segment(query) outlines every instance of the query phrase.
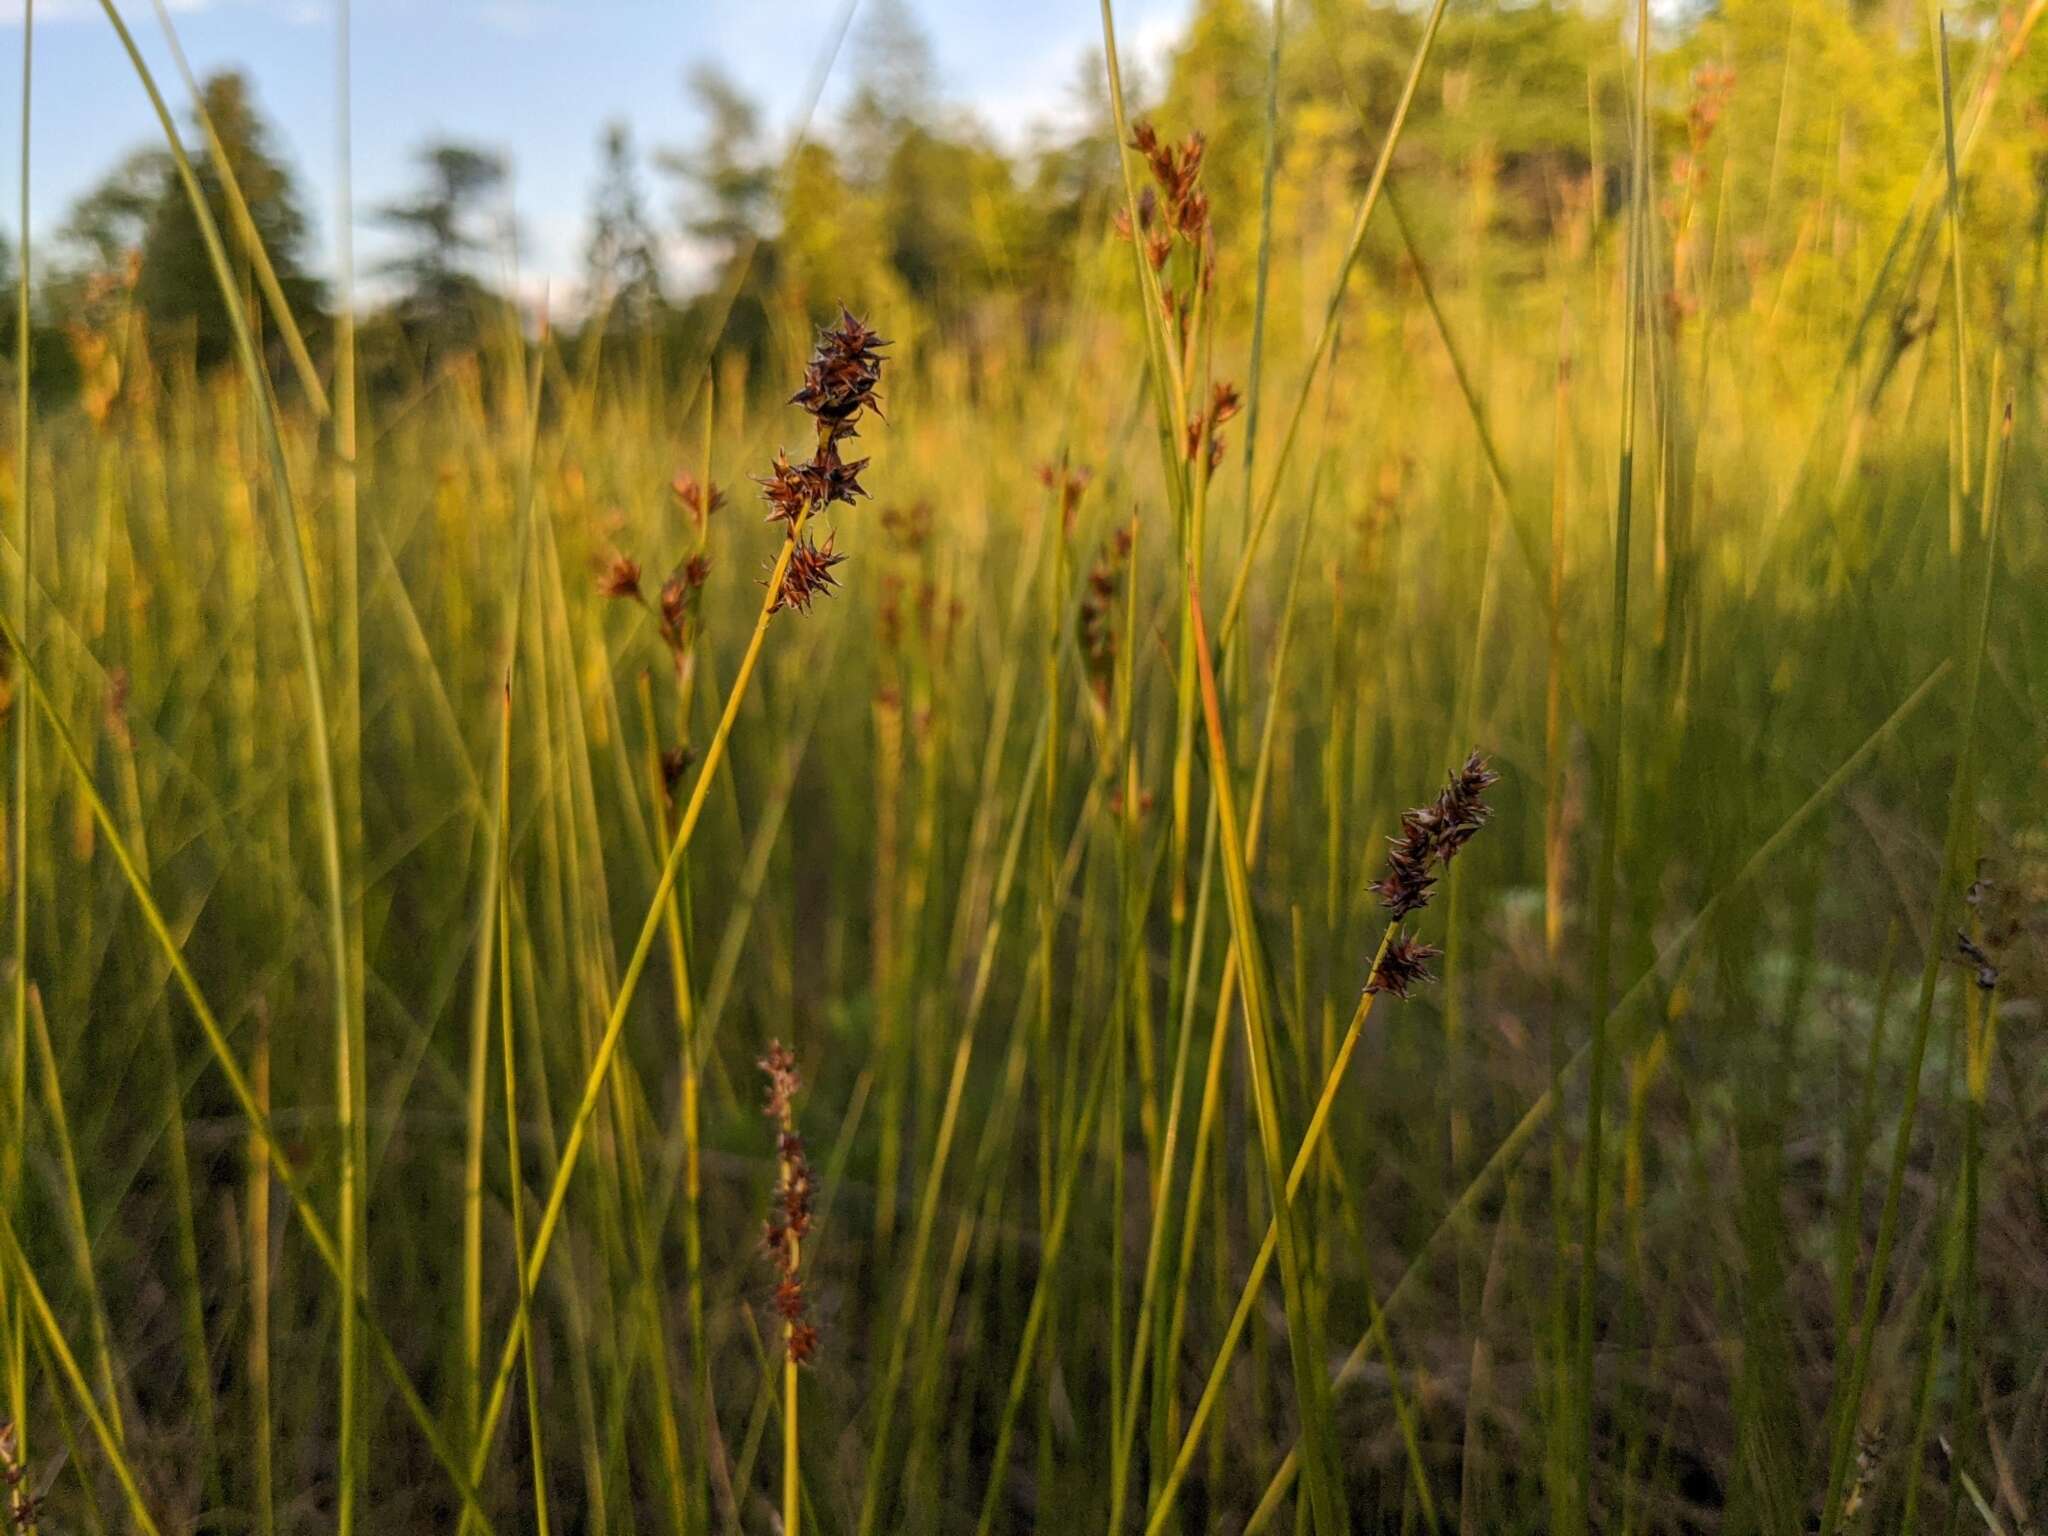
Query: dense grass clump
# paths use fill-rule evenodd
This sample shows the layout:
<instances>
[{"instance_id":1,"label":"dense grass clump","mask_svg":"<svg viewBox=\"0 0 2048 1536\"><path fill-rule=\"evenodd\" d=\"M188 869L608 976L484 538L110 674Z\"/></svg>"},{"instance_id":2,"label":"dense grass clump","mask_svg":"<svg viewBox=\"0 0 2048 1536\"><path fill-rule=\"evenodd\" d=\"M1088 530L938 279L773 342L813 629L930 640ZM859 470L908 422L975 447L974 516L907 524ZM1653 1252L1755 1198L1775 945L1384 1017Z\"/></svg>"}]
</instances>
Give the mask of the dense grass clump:
<instances>
[{"instance_id":1,"label":"dense grass clump","mask_svg":"<svg viewBox=\"0 0 2048 1536\"><path fill-rule=\"evenodd\" d=\"M9 980L0 1059L0 1481L23 1530L784 1531L2031 1530L2048 1498L2041 968L2048 595L2037 339L2014 319L2030 251L1971 245L1970 161L2043 6L1980 38L1955 76L1939 30L1924 176L1826 299L1799 292L1725 225L1729 80L1695 75L1681 166L1658 144L1656 37L1633 5L1618 169L1513 282L1462 256L1401 166L1404 125L1440 72L1441 2L1402 22L1402 63L1355 176L1288 163L1275 5L1259 201L1225 204L1201 121L1158 127L1126 102L1111 8L1102 7L1116 178L1073 239L1071 291L959 328L771 286L765 362L487 320L390 397L357 388L351 330L310 350L193 184L197 226L235 321L228 366L123 320L114 390L47 410L19 387L6 476ZM1277 252L1275 193L1349 204L1335 225Z\"/></svg>"}]
</instances>

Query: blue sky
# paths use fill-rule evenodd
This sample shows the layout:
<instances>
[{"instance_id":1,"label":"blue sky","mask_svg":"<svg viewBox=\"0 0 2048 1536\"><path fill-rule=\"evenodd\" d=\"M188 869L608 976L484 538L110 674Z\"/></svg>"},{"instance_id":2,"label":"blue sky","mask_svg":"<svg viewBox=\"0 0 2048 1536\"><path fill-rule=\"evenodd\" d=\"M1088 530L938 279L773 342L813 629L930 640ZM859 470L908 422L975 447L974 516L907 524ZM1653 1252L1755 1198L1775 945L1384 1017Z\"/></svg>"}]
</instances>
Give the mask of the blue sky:
<instances>
[{"instance_id":1,"label":"blue sky","mask_svg":"<svg viewBox=\"0 0 2048 1536\"><path fill-rule=\"evenodd\" d=\"M724 67L779 125L792 121L843 0L353 0L353 148L359 270L373 268L382 238L367 213L408 187L410 150L429 135L450 135L499 149L513 161L522 289L570 289L580 265L583 222L601 125L614 117L627 120L642 151L687 144L697 126L681 82L702 61ZM306 186L323 268L332 242L337 124L335 0L169 0L174 26L196 74L238 65L254 80L259 103ZM97 0L36 0L31 214L38 240L56 227L69 203L126 150L157 138L156 121ZM975 108L1008 142L1027 142L1032 124L1062 114L1086 53L1100 42L1098 0L905 0L929 39L946 100ZM22 0L0 0L0 62L5 229L15 230ZM1132 55L1155 58L1189 12L1191 0L1121 0L1118 26ZM150 0L118 0L122 13L183 120L184 95ZM672 200L650 174L649 191L664 217Z\"/></svg>"}]
</instances>

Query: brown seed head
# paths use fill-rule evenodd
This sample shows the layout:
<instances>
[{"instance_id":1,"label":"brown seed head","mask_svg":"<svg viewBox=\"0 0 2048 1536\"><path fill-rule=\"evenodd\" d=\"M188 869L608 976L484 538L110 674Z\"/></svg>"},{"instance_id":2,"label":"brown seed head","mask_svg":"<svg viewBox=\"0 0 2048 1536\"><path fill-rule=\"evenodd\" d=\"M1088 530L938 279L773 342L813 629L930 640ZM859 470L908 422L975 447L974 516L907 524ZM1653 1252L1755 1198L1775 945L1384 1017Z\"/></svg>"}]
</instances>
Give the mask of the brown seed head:
<instances>
[{"instance_id":1,"label":"brown seed head","mask_svg":"<svg viewBox=\"0 0 2048 1536\"><path fill-rule=\"evenodd\" d=\"M671 798L683 777L695 760L696 752L686 744L663 750L660 763L664 787Z\"/></svg>"},{"instance_id":2,"label":"brown seed head","mask_svg":"<svg viewBox=\"0 0 2048 1536\"><path fill-rule=\"evenodd\" d=\"M1430 805L1412 809L1403 814L1400 834L1391 840L1386 872L1373 887L1396 922L1429 903L1439 867L1446 865L1485 823L1491 814L1483 793L1500 778L1476 749Z\"/></svg>"},{"instance_id":3,"label":"brown seed head","mask_svg":"<svg viewBox=\"0 0 2048 1536\"><path fill-rule=\"evenodd\" d=\"M1366 988L1369 994L1388 992L1403 1000L1408 999L1412 988L1436 979L1426 964L1441 954L1438 948L1415 940L1405 934L1399 934L1388 944Z\"/></svg>"},{"instance_id":4,"label":"brown seed head","mask_svg":"<svg viewBox=\"0 0 2048 1536\"><path fill-rule=\"evenodd\" d=\"M767 521L793 524L812 502L809 474L811 466L792 464L785 450L779 450L769 476L754 478L763 488L763 495L770 508Z\"/></svg>"},{"instance_id":5,"label":"brown seed head","mask_svg":"<svg viewBox=\"0 0 2048 1536\"><path fill-rule=\"evenodd\" d=\"M621 599L642 600L641 583L641 568L637 562L622 553L615 553L601 571L598 581L598 591L606 598L616 600Z\"/></svg>"},{"instance_id":6,"label":"brown seed head","mask_svg":"<svg viewBox=\"0 0 2048 1536\"><path fill-rule=\"evenodd\" d=\"M815 545L807 533L799 538L791 551L774 605L775 612L787 608L808 614L815 599L835 592L839 584L831 570L847 558L833 550L833 536L829 535L822 546Z\"/></svg>"},{"instance_id":7,"label":"brown seed head","mask_svg":"<svg viewBox=\"0 0 2048 1536\"><path fill-rule=\"evenodd\" d=\"M664 583L659 593L658 604L661 621L672 637L678 637L687 617L692 588L687 587L680 573L669 577Z\"/></svg>"},{"instance_id":8,"label":"brown seed head","mask_svg":"<svg viewBox=\"0 0 2048 1536\"><path fill-rule=\"evenodd\" d=\"M678 470L671 482L671 489L680 504L691 514L693 523L701 527L706 519L725 504L725 491L712 482L699 482L688 470Z\"/></svg>"},{"instance_id":9,"label":"brown seed head","mask_svg":"<svg viewBox=\"0 0 2048 1536\"><path fill-rule=\"evenodd\" d=\"M801 388L790 399L817 419L826 440L850 434L853 423L864 409L880 409L875 394L882 363L880 351L889 344L843 307L839 325L821 330Z\"/></svg>"},{"instance_id":10,"label":"brown seed head","mask_svg":"<svg viewBox=\"0 0 2048 1536\"><path fill-rule=\"evenodd\" d=\"M793 1103L802 1086L793 1054L775 1040L759 1063L769 1083L763 1111L776 1127L778 1177L769 1218L764 1225L764 1247L777 1273L773 1305L784 1321L785 1346L793 1363L805 1363L816 1351L817 1333L808 1320L805 1286L799 1271L802 1241L810 1229L815 1185L802 1139L795 1130Z\"/></svg>"},{"instance_id":11,"label":"brown seed head","mask_svg":"<svg viewBox=\"0 0 2048 1536\"><path fill-rule=\"evenodd\" d=\"M1164 204L1164 224L1170 232L1196 248L1202 245L1208 232L1209 202L1199 183L1207 145L1201 133L1191 133L1177 147L1163 140L1149 121L1141 121L1133 125L1132 147L1146 160L1148 170Z\"/></svg>"},{"instance_id":12,"label":"brown seed head","mask_svg":"<svg viewBox=\"0 0 2048 1536\"><path fill-rule=\"evenodd\" d=\"M787 1123L794 1098L801 1091L802 1083L793 1053L777 1040L771 1040L768 1050L757 1064L768 1080L768 1091L763 1113L771 1120Z\"/></svg>"},{"instance_id":13,"label":"brown seed head","mask_svg":"<svg viewBox=\"0 0 2048 1536\"><path fill-rule=\"evenodd\" d=\"M1087 679L1098 700L1107 706L1114 677L1117 650L1116 609L1118 597L1134 544L1134 531L1127 526L1118 529L1106 543L1089 572L1078 611L1078 637Z\"/></svg>"}]
</instances>

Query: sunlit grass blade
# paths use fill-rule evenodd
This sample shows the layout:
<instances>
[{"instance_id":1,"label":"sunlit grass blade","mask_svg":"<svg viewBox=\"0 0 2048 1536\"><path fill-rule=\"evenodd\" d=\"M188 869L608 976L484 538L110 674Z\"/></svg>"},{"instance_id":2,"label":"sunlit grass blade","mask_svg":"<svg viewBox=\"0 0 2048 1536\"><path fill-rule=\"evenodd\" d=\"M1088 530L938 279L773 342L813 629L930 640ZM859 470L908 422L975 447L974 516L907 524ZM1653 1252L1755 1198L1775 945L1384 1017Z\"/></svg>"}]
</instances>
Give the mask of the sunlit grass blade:
<instances>
[{"instance_id":1,"label":"sunlit grass blade","mask_svg":"<svg viewBox=\"0 0 2048 1536\"><path fill-rule=\"evenodd\" d=\"M1886 743L1934 696L1955 665L1951 661L1940 663L1742 864L1733 876L1660 948L1655 959L1613 1006L1607 1020L1610 1030L1635 1018L1655 992L1677 975L1724 908L1749 894L1765 871L1838 796ZM1418 1245L1402 1273L1380 1303L1382 1313L1393 1314L1416 1286L1437 1246L1464 1226L1520 1159L1528 1145L1561 1105L1560 1091L1587 1066L1591 1042L1585 1042L1559 1068L1552 1085L1538 1095ZM1371 1328L1349 1351L1332 1379L1338 1388L1357 1378L1378 1341ZM1267 1490L1290 1483L1299 1471L1298 1448L1289 1451Z\"/></svg>"},{"instance_id":2,"label":"sunlit grass blade","mask_svg":"<svg viewBox=\"0 0 2048 1536\"><path fill-rule=\"evenodd\" d=\"M296 378L318 416L326 418L334 412L295 316L279 282L273 262L257 228L230 156L226 153L206 105L204 91L191 70L164 0L151 0L157 19L179 74L192 99L193 112L207 143L209 170L218 176L242 256L251 263L269 315L286 347ZM343 279L340 315L349 316L349 284ZM337 390L352 370L352 362L338 362ZM347 142L345 105L343 143ZM340 238L347 242L346 224Z\"/></svg>"},{"instance_id":3,"label":"sunlit grass blade","mask_svg":"<svg viewBox=\"0 0 2048 1536\"><path fill-rule=\"evenodd\" d=\"M1315 1315L1309 1310L1297 1233L1282 1162L1278 1099L1274 1087L1273 1040L1266 1012L1264 964L1230 777L1230 762L1198 589L1191 588L1189 596L1210 752L1211 788L1217 806L1222 872L1241 978L1240 985L1260 1141L1281 1266L1297 1404L1303 1423L1306 1477L1316 1528L1324 1536L1333 1536L1348 1526L1328 1408L1328 1390Z\"/></svg>"},{"instance_id":4,"label":"sunlit grass blade","mask_svg":"<svg viewBox=\"0 0 2048 1536\"><path fill-rule=\"evenodd\" d=\"M41 673L29 657L10 620L0 619L0 638L11 651L33 703L45 716L57 747L159 949L163 953L251 1132L265 1146L272 1166L323 1266L339 1281L343 1272L338 1245L307 1191L302 1175L289 1158L148 884L141 873L63 718L57 713ZM382 1366L439 1463L446 1470L468 1506L475 1507L473 1484L463 1473L434 1418L418 1394L387 1336L367 1315L367 1303L360 1289L343 1295L341 1305L362 1320ZM479 1508L475 1517L483 1530L492 1529Z\"/></svg>"},{"instance_id":5,"label":"sunlit grass blade","mask_svg":"<svg viewBox=\"0 0 2048 1536\"><path fill-rule=\"evenodd\" d=\"M305 541L275 408L224 245L170 112L113 0L102 0L102 7L151 102L214 270L245 381L261 422L271 475L270 492L280 512L286 571L305 686L327 912L328 960L334 992L335 1094L343 1148L336 1228L339 1234L338 1271L344 1299L358 1295L362 1224L358 1184L365 1155L361 1120L363 1047L360 1011L354 1005L350 905L345 894L340 802ZM339 1425L342 1470L339 1518L341 1536L351 1532L365 1448L359 1418L359 1355L354 1305L341 1307Z\"/></svg>"},{"instance_id":6,"label":"sunlit grass blade","mask_svg":"<svg viewBox=\"0 0 2048 1536\"><path fill-rule=\"evenodd\" d=\"M1821 1528L1824 1536L1832 1536L1841 1528L1846 1484L1897 1231L1941 969L1954 927L1953 914L1962 885L1964 852L1973 843L1978 810L1974 800L1983 677L1998 573L2001 499L1984 486L1991 513L1968 629L1959 636L1963 693L1940 874L1929 918L1927 948L1921 976L1884 1196L1860 1305L1853 1350L1846 1362L1837 1361L1827 1420L1832 1436Z\"/></svg>"},{"instance_id":7,"label":"sunlit grass blade","mask_svg":"<svg viewBox=\"0 0 2048 1536\"><path fill-rule=\"evenodd\" d=\"M96 1400L85 1375L62 1332L18 1240L11 1219L0 1212L0 1242L5 1248L5 1257L13 1273L17 1294L34 1318L45 1346L58 1362L75 1401L86 1418L120 1486L135 1526L146 1536L160 1536L160 1528L150 1513L119 1437Z\"/></svg>"},{"instance_id":8,"label":"sunlit grass blade","mask_svg":"<svg viewBox=\"0 0 2048 1536\"><path fill-rule=\"evenodd\" d=\"M1635 467L1638 349L1648 236L1650 19L1647 0L1639 0L1635 10L1636 55L1628 267L1623 304L1623 374L1619 411L1620 442L1613 544L1608 659L1602 735L1591 967L1591 1025L1583 1161L1583 1215L1575 1325L1574 1414L1579 1427L1574 1451L1578 1492L1572 1515L1574 1529L1586 1530L1593 1518L1595 1390L1594 1359L1604 1167L1604 1121L1610 1065L1609 1017L1614 916L1618 892L1622 816L1632 508Z\"/></svg>"},{"instance_id":9,"label":"sunlit grass blade","mask_svg":"<svg viewBox=\"0 0 2048 1536\"><path fill-rule=\"evenodd\" d=\"M1239 622L1255 557L1272 517L1319 369L1328 357L1339 326L1349 280L1363 250L1373 215L1385 187L1395 151L1402 138L1449 1L1433 0L1421 24L1416 48L1371 176L1360 200L1321 323L1316 333L1276 456L1268 474L1268 487L1248 530L1217 633L1218 648L1227 651Z\"/></svg>"},{"instance_id":10,"label":"sunlit grass blade","mask_svg":"<svg viewBox=\"0 0 2048 1536\"><path fill-rule=\"evenodd\" d=\"M9 990L11 1020L6 1091L9 1110L7 1138L0 1148L0 1203L10 1217L19 1214L26 1131L28 1057L30 854L28 827L33 801L32 710L16 708L10 727L12 780L8 822L12 977ZM30 159L33 89L34 4L24 0L22 20L21 133L18 219L22 254L16 283L15 476L13 535L20 564L20 579L12 601L13 622L24 646L35 638L31 603L36 571L32 497L32 381ZM0 1351L4 1351L9 1412L24 1447L29 1433L25 1316L0 1289Z\"/></svg>"}]
</instances>

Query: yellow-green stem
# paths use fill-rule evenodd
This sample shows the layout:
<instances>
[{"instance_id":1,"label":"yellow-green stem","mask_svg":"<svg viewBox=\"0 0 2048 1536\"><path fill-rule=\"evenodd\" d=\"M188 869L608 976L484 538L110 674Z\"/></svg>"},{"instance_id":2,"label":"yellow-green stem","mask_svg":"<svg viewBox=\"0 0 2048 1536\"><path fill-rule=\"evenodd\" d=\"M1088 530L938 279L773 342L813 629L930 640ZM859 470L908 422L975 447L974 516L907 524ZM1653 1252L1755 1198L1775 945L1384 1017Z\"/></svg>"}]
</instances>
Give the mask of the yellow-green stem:
<instances>
[{"instance_id":1,"label":"yellow-green stem","mask_svg":"<svg viewBox=\"0 0 2048 1536\"><path fill-rule=\"evenodd\" d=\"M599 1099L672 890L759 661L793 551L809 519L808 508L794 520L769 575L757 620L686 805L586 1078L535 1235L526 1270L528 1288L537 1287ZM520 1351L525 1328L517 1319L505 1339L472 1452L468 1480L472 1485L481 1477L503 1408L510 1375Z\"/></svg>"}]
</instances>

